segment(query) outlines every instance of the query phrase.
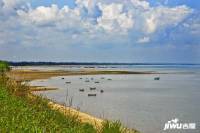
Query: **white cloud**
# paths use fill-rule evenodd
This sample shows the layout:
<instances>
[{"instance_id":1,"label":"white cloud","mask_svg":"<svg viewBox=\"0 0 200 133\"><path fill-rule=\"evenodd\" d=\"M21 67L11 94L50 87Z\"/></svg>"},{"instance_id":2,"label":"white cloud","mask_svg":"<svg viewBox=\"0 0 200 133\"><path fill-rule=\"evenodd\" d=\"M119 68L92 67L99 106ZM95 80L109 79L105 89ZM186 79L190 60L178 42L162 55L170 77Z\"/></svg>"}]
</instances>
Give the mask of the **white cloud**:
<instances>
[{"instance_id":1,"label":"white cloud","mask_svg":"<svg viewBox=\"0 0 200 133\"><path fill-rule=\"evenodd\" d=\"M3 7L2 8L6 10L14 9L12 8L15 6L20 2L22 1L20 0L2 0Z\"/></svg>"},{"instance_id":2,"label":"white cloud","mask_svg":"<svg viewBox=\"0 0 200 133\"><path fill-rule=\"evenodd\" d=\"M40 6L35 9L31 9L27 12L22 10L18 10L17 13L21 19L31 23L40 24L47 24L53 22L57 22L62 21L66 19L68 19L68 21L72 21L68 18L70 17L77 18L79 19L80 15L80 12L76 9L72 10L71 8L70 10L68 6L65 6L61 9L58 8L58 6L53 4L49 7Z\"/></svg>"},{"instance_id":3,"label":"white cloud","mask_svg":"<svg viewBox=\"0 0 200 133\"><path fill-rule=\"evenodd\" d=\"M130 41L132 43L148 43L150 40L149 36L152 36L149 34L156 34L156 31L172 26L176 25L183 21L185 17L193 11L190 8L185 6L170 7L160 6L154 7L150 6L149 1L139 0L130 0L126 1L114 0L109 1L97 0L76 0L77 7L73 8L69 8L67 5L60 8L56 5L46 6L39 6L34 8L30 6L25 9L23 8L15 8L16 4L20 7L26 5L26 3L19 5L23 0L19 0L15 1L9 0L8 1L4 0L8 3L4 3L3 7L15 11L15 14L13 14L12 21L10 20L6 22L2 21L0 16L0 21L3 24L1 29L3 29L13 33L13 31L9 31L9 29L18 29L21 33L20 39L16 38L17 41L29 38L32 38L32 34L26 34L27 29L30 33L34 32L38 42L50 44L57 41L61 43L64 42L72 43L79 42L90 42L91 44L98 41L99 43L103 42L108 43L115 41L115 43L126 43ZM95 16L94 14L97 13L97 9L99 14ZM52 40L47 42L43 40ZM7 41L1 41L2 43ZM7 26L5 29L5 24ZM26 35L26 37L21 37ZM28 42L26 40L26 45Z\"/></svg>"},{"instance_id":4,"label":"white cloud","mask_svg":"<svg viewBox=\"0 0 200 133\"><path fill-rule=\"evenodd\" d=\"M86 7L88 9L93 8L96 2L94 1L96 0L76 0L75 2L78 6L82 7Z\"/></svg>"},{"instance_id":5,"label":"white cloud","mask_svg":"<svg viewBox=\"0 0 200 133\"><path fill-rule=\"evenodd\" d=\"M4 12L3 13L8 15L9 13L14 12L15 12L16 9L17 11L18 6L26 1L24 0L0 0L0 12Z\"/></svg>"},{"instance_id":6,"label":"white cloud","mask_svg":"<svg viewBox=\"0 0 200 133\"><path fill-rule=\"evenodd\" d=\"M35 9L31 9L27 12L22 10L18 10L17 13L21 20L21 22L27 26L34 25L32 26L51 26L57 33L57 30L70 33L77 32L79 32L79 34L84 34L83 31L87 29L87 30L91 30L90 26L91 24L87 21L82 20L81 15L79 8L71 9L67 6L65 6L60 9L59 9L57 5L52 5L49 7L40 6ZM44 27L42 28L45 29Z\"/></svg>"},{"instance_id":7,"label":"white cloud","mask_svg":"<svg viewBox=\"0 0 200 133\"><path fill-rule=\"evenodd\" d=\"M134 7L138 8L149 9L150 7L149 2L142 0L131 0L132 3Z\"/></svg>"},{"instance_id":8,"label":"white cloud","mask_svg":"<svg viewBox=\"0 0 200 133\"><path fill-rule=\"evenodd\" d=\"M149 1L133 0L124 2L108 3L103 2L100 0L91 1L93 0L76 0L77 7L71 9L67 6L62 7L64 8L59 9L57 5L52 5L49 7L40 6L35 9L29 9L29 11L18 10L17 12L19 16L27 22L38 24L40 25L52 23L56 23L58 27L64 26L65 27L70 27L66 25L71 25L75 24L81 26L85 29L85 28L89 31L93 30L102 29L108 33L118 32L123 34L130 30L135 28L146 34L151 34L160 29L163 29L168 26L172 26L176 25L184 19L188 14L192 12L192 10L186 6L168 7L161 6L155 7L150 7ZM96 7L101 11L101 16L97 17L98 18L92 17L91 19L91 14L95 14ZM86 8L89 12L84 12ZM133 24L138 23L137 27ZM97 21L94 26L94 22Z\"/></svg>"},{"instance_id":9,"label":"white cloud","mask_svg":"<svg viewBox=\"0 0 200 133\"><path fill-rule=\"evenodd\" d=\"M166 27L169 26L175 26L186 18L192 11L191 9L185 6L179 6L172 8L160 6L161 7L151 8L151 10L145 13L145 21L146 23L144 31L147 31L147 33L152 33L156 31L157 29L161 28L161 29Z\"/></svg>"},{"instance_id":10,"label":"white cloud","mask_svg":"<svg viewBox=\"0 0 200 133\"><path fill-rule=\"evenodd\" d=\"M191 19L191 15L194 13L192 9L186 6L177 6L171 7L158 5L153 7L147 0L76 0L76 5L73 9L64 4L63 7L57 5L43 6L37 6L35 1L31 1L35 6L27 6L27 0L0 0L0 58L12 59L12 55L21 60L32 59L41 59L46 60L61 59L65 60L82 59L87 55L88 59L96 58L95 55L106 55L101 57L104 59L108 53L116 55L124 49L125 54L127 59L138 58L150 59L149 55L154 54L157 59L157 52L163 54L163 51L170 55L168 48L169 49L173 49L176 54L178 49L183 48L186 44L190 46L199 44L200 27L199 22L199 16L195 16ZM144 51L140 50L143 46L139 44L151 44L152 45L145 47L149 49ZM196 46L189 55L194 53L193 51L197 50L196 52L199 56L199 52ZM164 44L162 49L157 49L160 43ZM171 56L173 60L177 60L175 56ZM52 52L56 53L58 55L51 55ZM121 55L115 59L118 61ZM138 44L137 46L133 46L132 44ZM190 14L190 20L186 21L189 17ZM172 44L169 46L165 45L167 44ZM71 58L73 54L75 58ZM176 48L171 47L176 45ZM138 53L136 58L135 53ZM152 46L156 46L153 49ZM185 53L184 49L183 56Z\"/></svg>"},{"instance_id":11,"label":"white cloud","mask_svg":"<svg viewBox=\"0 0 200 133\"><path fill-rule=\"evenodd\" d=\"M117 31L127 31L129 29L133 28L134 20L133 22L132 14L125 12L123 12L123 4L118 4L114 3L107 5L99 3L99 7L102 12L102 16L97 19L98 25L100 27L101 27L106 30L110 32Z\"/></svg>"},{"instance_id":12,"label":"white cloud","mask_svg":"<svg viewBox=\"0 0 200 133\"><path fill-rule=\"evenodd\" d=\"M67 27L71 27L75 28L76 27L83 28L89 31L89 32L98 31L96 30L101 31L101 28L107 32L117 31L121 31L121 33L123 33L127 32L127 30L132 28L134 23L133 19L132 18L132 14L128 12L123 12L123 4L117 4L113 3L109 5L105 5L100 3L98 3L98 7L102 12L102 16L96 18L97 24L95 25L91 22L89 18L87 19L82 19L82 8L83 6L89 8L88 4L86 3L91 1L77 1L77 4L81 4L76 7L77 8L71 9L69 7L65 6L63 8L59 9L57 5L52 5L49 7L40 6L35 9L31 9L28 11L18 10L17 13L22 20L26 23L32 23L38 25L43 25L47 24L52 23L56 24L57 27L63 28Z\"/></svg>"},{"instance_id":13,"label":"white cloud","mask_svg":"<svg viewBox=\"0 0 200 133\"><path fill-rule=\"evenodd\" d=\"M26 12L22 10L20 10L17 12L19 16L28 21L30 21L34 23L38 23L41 24L51 22L56 20L57 19L58 11L58 7L55 5L50 6L52 7L46 7L42 6L38 7L37 8L33 10L31 9L27 12Z\"/></svg>"}]
</instances>

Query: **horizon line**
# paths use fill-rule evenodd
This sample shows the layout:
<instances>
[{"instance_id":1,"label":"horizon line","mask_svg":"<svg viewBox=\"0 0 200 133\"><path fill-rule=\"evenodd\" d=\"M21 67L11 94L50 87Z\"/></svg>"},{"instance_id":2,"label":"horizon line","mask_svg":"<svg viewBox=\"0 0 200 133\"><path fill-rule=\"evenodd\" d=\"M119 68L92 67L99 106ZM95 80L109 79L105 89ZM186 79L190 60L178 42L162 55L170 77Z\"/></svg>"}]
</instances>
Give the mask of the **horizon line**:
<instances>
[{"instance_id":1,"label":"horizon line","mask_svg":"<svg viewBox=\"0 0 200 133\"><path fill-rule=\"evenodd\" d=\"M95 63L95 61L91 62L87 61L87 62L69 61L12 61L0 60L1 61L5 61L9 63L9 64L13 64L18 65L16 64L20 65L19 64L29 65L33 64L31 65L200 65L200 63L189 63L181 62L183 63L167 62L100 62L96 61Z\"/></svg>"}]
</instances>

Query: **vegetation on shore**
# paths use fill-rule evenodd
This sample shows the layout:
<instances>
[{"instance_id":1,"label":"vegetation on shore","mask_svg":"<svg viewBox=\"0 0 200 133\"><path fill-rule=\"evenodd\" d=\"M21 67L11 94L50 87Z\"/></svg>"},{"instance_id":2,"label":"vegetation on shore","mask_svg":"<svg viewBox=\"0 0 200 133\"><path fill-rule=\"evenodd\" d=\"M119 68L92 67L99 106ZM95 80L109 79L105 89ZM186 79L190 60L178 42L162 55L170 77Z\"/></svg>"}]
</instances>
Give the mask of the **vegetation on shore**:
<instances>
[{"instance_id":1,"label":"vegetation on shore","mask_svg":"<svg viewBox=\"0 0 200 133\"><path fill-rule=\"evenodd\" d=\"M93 133L97 130L91 125L86 123L81 123L77 117L69 114L67 117L60 113L60 112L52 110L47 106L48 101L45 100L39 97L35 99L31 99L27 97L25 93L16 92L1 82L0 91L0 101L1 99L0 106L1 106L0 111L1 116L0 117L0 132L60 132L79 133L77 132L83 133L87 132L89 133ZM12 85L9 87L18 87ZM19 88L14 88L17 89Z\"/></svg>"},{"instance_id":2,"label":"vegetation on shore","mask_svg":"<svg viewBox=\"0 0 200 133\"><path fill-rule=\"evenodd\" d=\"M2 77L4 73L5 75L5 72L10 71L10 67L8 63L4 61L0 61L0 73Z\"/></svg>"},{"instance_id":3,"label":"vegetation on shore","mask_svg":"<svg viewBox=\"0 0 200 133\"><path fill-rule=\"evenodd\" d=\"M107 121L103 123L101 128L99 129L88 123L81 122L78 116L70 114L66 115L62 114L57 110L52 110L48 105L49 100L36 96L33 98L29 98L29 86L24 85L13 80L5 76L5 72L11 69L4 68L9 66L4 64L2 68L6 71L1 71L0 82L0 115L0 132L56 132L79 133L124 133L129 131L123 128L120 122L111 122ZM5 62L1 62L2 64Z\"/></svg>"}]
</instances>

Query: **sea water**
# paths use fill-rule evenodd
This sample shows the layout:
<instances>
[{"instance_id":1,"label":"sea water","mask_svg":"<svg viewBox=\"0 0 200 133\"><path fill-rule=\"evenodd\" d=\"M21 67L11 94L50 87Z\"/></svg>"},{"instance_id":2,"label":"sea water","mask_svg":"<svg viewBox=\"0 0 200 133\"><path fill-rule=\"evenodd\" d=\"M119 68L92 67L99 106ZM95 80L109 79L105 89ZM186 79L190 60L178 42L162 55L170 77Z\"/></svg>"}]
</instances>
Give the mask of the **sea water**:
<instances>
[{"instance_id":1,"label":"sea water","mask_svg":"<svg viewBox=\"0 0 200 133\"><path fill-rule=\"evenodd\" d=\"M46 80L36 80L30 83L33 85L40 85L60 88L58 90L38 92L35 94L43 95L60 103L64 103L94 116L111 120L119 120L126 126L130 128L135 128L144 133L176 132L191 133L199 133L200 131L199 125L200 123L200 69L191 67L152 67L142 68L144 67L133 68L127 67L126 70L148 71L161 72L161 74L141 74L119 75L93 75L71 76L54 77ZM196 130L176 130L178 129L170 130L163 130L166 123L175 118L179 119L179 122L186 123L196 123ZM88 94L98 94L93 97L88 97ZM97 90L90 90L90 87L95 87ZM155 77L160 77L160 80L154 80ZM80 92L79 89L84 89L84 92ZM91 82L84 82L88 79ZM104 89L103 93L99 92ZM123 67L119 69L123 71ZM96 80L100 83L95 83ZM72 82L67 84L66 82Z\"/></svg>"}]
</instances>

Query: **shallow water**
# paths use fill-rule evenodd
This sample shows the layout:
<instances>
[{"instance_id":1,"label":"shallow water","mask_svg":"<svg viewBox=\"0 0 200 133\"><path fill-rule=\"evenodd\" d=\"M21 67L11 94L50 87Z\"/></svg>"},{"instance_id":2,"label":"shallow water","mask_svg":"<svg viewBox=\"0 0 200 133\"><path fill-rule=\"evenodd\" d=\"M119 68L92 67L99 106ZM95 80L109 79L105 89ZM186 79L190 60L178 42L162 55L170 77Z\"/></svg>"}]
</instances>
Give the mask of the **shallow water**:
<instances>
[{"instance_id":1,"label":"shallow water","mask_svg":"<svg viewBox=\"0 0 200 133\"><path fill-rule=\"evenodd\" d=\"M33 85L42 85L54 87L58 87L58 90L41 92L37 92L37 94L41 94L55 100L60 103L64 103L68 104L69 99L73 100L73 107L78 108L82 111L103 118L114 120L120 120L125 125L130 128L135 128L144 133L157 133L164 132L163 129L166 122L177 117L182 123L196 123L197 129L195 130L166 130L170 133L172 132L199 133L200 131L199 125L200 123L200 75L196 70L192 72L186 69L181 73L162 74L136 75L95 75L73 76L61 76L66 79L61 79L61 77L56 77L46 80L37 80L30 83ZM95 97L88 97L88 93L94 93L98 95ZM96 87L96 90L91 91L88 87ZM153 78L157 76L161 78L157 81ZM78 90L82 88L86 90L83 93ZM90 82L85 82L86 78L90 80ZM71 84L66 84L67 80L71 82ZM101 83L93 83L98 80ZM100 93L100 90L104 90L104 93ZM95 78L92 81L91 78Z\"/></svg>"}]
</instances>

